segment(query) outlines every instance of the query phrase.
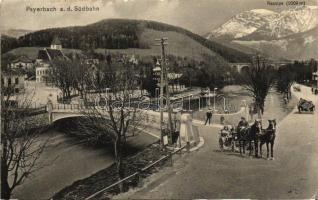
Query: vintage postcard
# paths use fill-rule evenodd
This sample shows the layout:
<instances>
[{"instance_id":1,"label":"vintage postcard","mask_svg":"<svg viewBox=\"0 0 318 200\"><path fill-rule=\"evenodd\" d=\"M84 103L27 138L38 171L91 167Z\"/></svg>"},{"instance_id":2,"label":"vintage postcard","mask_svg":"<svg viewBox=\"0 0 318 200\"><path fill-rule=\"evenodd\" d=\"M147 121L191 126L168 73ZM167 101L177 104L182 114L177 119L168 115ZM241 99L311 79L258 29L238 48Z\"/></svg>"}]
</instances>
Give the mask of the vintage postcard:
<instances>
[{"instance_id":1,"label":"vintage postcard","mask_svg":"<svg viewBox=\"0 0 318 200\"><path fill-rule=\"evenodd\" d=\"M85 200L106 199L318 199L318 113L315 107L318 103L318 0L0 0L1 66L1 199L37 200L48 199Z\"/></svg>"}]
</instances>

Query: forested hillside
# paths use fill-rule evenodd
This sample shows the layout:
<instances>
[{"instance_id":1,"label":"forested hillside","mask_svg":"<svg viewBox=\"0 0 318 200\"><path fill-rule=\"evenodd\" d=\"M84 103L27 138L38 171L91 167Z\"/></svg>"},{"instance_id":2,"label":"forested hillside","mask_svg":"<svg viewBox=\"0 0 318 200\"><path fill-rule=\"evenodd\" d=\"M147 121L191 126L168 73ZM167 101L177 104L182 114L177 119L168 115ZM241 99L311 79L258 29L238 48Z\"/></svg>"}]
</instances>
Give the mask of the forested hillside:
<instances>
[{"instance_id":1,"label":"forested hillside","mask_svg":"<svg viewBox=\"0 0 318 200\"><path fill-rule=\"evenodd\" d=\"M143 49L147 49L153 45L148 42L143 41L141 36L143 32L149 30L149 29L164 32L170 31L179 33L189 37L198 43L221 56L226 60L230 62L248 62L250 58L249 55L233 48L226 46L214 41L210 41L196 34L182 28L158 22L141 20L115 19L107 19L85 26L79 26L47 29L34 32L22 36L15 40L14 38L3 37L2 49L2 53L20 47L32 47L36 46L41 47L45 47L49 46L54 37L58 36L65 48L86 50L89 49L126 49L130 48Z\"/></svg>"}]
</instances>

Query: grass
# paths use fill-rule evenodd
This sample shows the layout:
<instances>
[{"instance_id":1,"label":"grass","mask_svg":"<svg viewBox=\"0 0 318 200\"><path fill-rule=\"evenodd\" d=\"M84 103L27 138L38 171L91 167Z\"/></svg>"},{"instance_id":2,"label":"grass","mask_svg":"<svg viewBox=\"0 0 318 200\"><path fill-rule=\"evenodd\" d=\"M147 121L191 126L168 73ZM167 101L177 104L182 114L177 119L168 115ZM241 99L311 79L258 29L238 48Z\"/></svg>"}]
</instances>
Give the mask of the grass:
<instances>
[{"instance_id":1,"label":"grass","mask_svg":"<svg viewBox=\"0 0 318 200\"><path fill-rule=\"evenodd\" d=\"M226 61L220 56L211 50L205 47L196 41L187 36L183 34L171 31L161 32L163 31L158 31L150 29L145 29L140 36L140 40L144 45L150 47L145 49L136 48L122 49L96 49L96 52L101 53L105 53L105 50L112 53L124 53L129 55L133 54L141 56L141 57L146 56L157 56L161 55L161 48L154 44L159 43L154 40L155 38L168 37L168 44L166 47L166 53L172 55L180 57L188 57L188 59L200 60L204 60L203 55L208 55L214 58L215 63L221 62L226 63Z\"/></svg>"},{"instance_id":2,"label":"grass","mask_svg":"<svg viewBox=\"0 0 318 200\"><path fill-rule=\"evenodd\" d=\"M10 53L11 54L15 55L20 56L24 55L33 60L37 59L38 55L38 51L45 48L50 48L48 47L21 47L14 49L4 54L5 55ZM81 50L77 49L63 49L63 53L66 54L68 54L74 52L81 52Z\"/></svg>"}]
</instances>

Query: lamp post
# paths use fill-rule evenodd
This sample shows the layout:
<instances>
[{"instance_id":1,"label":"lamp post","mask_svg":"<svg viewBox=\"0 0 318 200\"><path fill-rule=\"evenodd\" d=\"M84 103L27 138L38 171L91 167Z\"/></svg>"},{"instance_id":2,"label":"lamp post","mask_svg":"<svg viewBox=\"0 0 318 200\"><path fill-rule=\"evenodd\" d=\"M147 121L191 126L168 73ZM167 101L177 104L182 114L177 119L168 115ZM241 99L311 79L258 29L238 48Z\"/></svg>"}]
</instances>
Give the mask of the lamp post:
<instances>
[{"instance_id":1,"label":"lamp post","mask_svg":"<svg viewBox=\"0 0 318 200\"><path fill-rule=\"evenodd\" d=\"M157 101L156 99L157 105L157 110L159 110L159 88L156 88L155 90L155 94Z\"/></svg>"},{"instance_id":2,"label":"lamp post","mask_svg":"<svg viewBox=\"0 0 318 200\"><path fill-rule=\"evenodd\" d=\"M129 94L129 106L128 104L129 110L131 105L131 100L132 94Z\"/></svg>"},{"instance_id":3,"label":"lamp post","mask_svg":"<svg viewBox=\"0 0 318 200\"><path fill-rule=\"evenodd\" d=\"M225 112L226 108L226 98L222 95L220 95L218 96L223 98L223 109Z\"/></svg>"},{"instance_id":4,"label":"lamp post","mask_svg":"<svg viewBox=\"0 0 318 200\"><path fill-rule=\"evenodd\" d=\"M109 103L109 99L110 101L109 96L109 92L110 88L106 88L106 93L105 91L106 95L105 93L106 97L106 104L107 108L105 109L108 109L108 106L107 106Z\"/></svg>"},{"instance_id":5,"label":"lamp post","mask_svg":"<svg viewBox=\"0 0 318 200\"><path fill-rule=\"evenodd\" d=\"M190 94L189 99L189 103L188 108L189 106L189 112L191 109L191 100L192 94Z\"/></svg>"},{"instance_id":6,"label":"lamp post","mask_svg":"<svg viewBox=\"0 0 318 200\"><path fill-rule=\"evenodd\" d=\"M215 87L214 90L214 105L213 106L215 112L216 110L215 104L216 98L216 90L219 89Z\"/></svg>"}]
</instances>

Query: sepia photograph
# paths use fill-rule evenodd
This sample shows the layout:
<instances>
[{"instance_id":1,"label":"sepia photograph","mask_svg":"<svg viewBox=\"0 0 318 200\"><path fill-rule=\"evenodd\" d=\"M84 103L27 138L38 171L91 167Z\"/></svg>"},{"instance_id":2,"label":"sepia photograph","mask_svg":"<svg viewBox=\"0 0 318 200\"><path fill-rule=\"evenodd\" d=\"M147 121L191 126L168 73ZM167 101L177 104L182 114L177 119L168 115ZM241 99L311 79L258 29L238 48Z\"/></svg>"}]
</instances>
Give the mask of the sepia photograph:
<instances>
[{"instance_id":1,"label":"sepia photograph","mask_svg":"<svg viewBox=\"0 0 318 200\"><path fill-rule=\"evenodd\" d=\"M318 112L314 109L318 102L318 0L0 0L1 70L1 199L34 200L90 200L123 199L318 199Z\"/></svg>"}]
</instances>

